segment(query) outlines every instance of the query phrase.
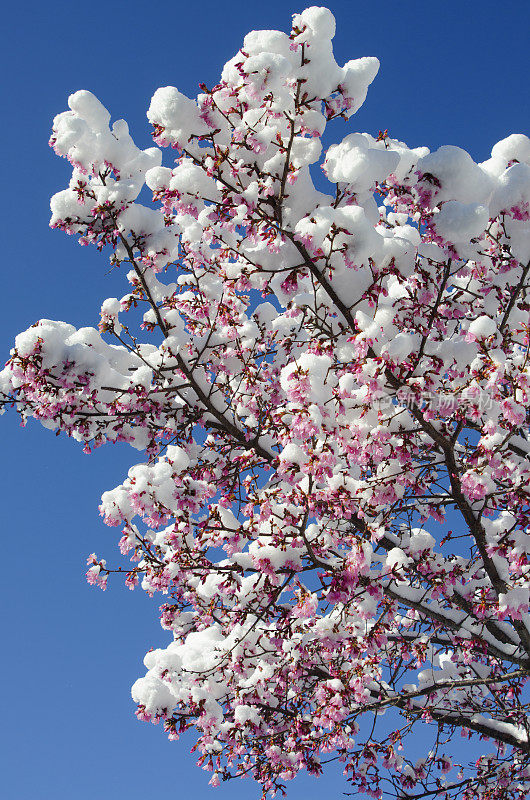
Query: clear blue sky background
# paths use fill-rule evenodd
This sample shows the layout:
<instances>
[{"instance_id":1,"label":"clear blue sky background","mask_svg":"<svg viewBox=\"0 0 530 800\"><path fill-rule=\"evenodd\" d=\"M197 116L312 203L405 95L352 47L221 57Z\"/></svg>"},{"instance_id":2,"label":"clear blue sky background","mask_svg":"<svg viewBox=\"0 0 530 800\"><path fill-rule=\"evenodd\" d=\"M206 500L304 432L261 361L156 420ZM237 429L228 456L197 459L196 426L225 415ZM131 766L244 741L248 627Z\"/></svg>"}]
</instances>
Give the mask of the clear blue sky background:
<instances>
[{"instance_id":1,"label":"clear blue sky background","mask_svg":"<svg viewBox=\"0 0 530 800\"><path fill-rule=\"evenodd\" d=\"M0 774L0 794L18 800L119 800L141 800L154 791L169 799L191 792L198 798L257 798L255 785L232 782L215 791L206 786L209 775L195 768L188 742L168 743L161 730L135 720L129 687L143 671L142 658L150 646L165 646L169 637L157 623L157 602L112 583L105 595L84 583L85 556L93 550L113 561L118 532L101 524L97 509L101 492L118 484L138 454L125 448L104 448L86 457L75 443L31 424L22 431L13 413L0 419L3 465L0 488L3 523L1 592L4 611L0 684L2 697L0 750L6 762ZM151 144L145 112L156 87L171 84L192 95L201 81L213 85L223 64L237 51L247 30L259 28L289 29L291 14L303 9L303 3L244 0L160 3L156 0L43 2L13 0L3 12L2 69L2 308L0 337L3 362L16 334L40 318L61 319L77 325L97 325L102 299L127 291L119 276L107 276L108 261L91 248L80 248L73 239L48 228L48 196L64 187L70 171L47 146L53 115L66 109L67 94L82 87L94 91L116 118L125 117L139 146ZM524 0L360 2L330 1L339 25L334 49L340 64L352 57L376 55L383 65L363 107L348 129L376 133L385 128L411 146L453 144L466 148L478 161L488 157L492 144L512 132L528 132L528 1ZM301 778L290 785L290 800L327 794L338 798L346 788L337 769L318 781Z\"/></svg>"}]
</instances>

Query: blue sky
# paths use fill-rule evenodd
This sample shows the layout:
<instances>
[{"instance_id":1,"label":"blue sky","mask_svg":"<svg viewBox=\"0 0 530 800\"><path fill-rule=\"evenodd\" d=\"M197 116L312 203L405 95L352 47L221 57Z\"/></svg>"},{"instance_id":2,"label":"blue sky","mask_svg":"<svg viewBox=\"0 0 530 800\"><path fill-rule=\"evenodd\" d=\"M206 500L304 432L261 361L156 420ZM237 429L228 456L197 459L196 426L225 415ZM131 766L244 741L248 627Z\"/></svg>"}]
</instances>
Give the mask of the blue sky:
<instances>
[{"instance_id":1,"label":"blue sky","mask_svg":"<svg viewBox=\"0 0 530 800\"><path fill-rule=\"evenodd\" d=\"M168 638L157 622L157 602L112 583L105 594L88 586L84 578L86 554L95 551L113 561L118 530L104 527L96 511L101 493L117 484L139 454L124 447L106 447L87 457L75 443L31 424L23 431L11 412L0 420L4 467L0 491L4 511L2 602L5 609L0 684L3 691L0 747L6 759L0 782L3 796L23 800L140 799L153 790L170 799L191 790L197 798L257 798L254 785L233 782L215 791L207 786L208 775L195 768L188 742L168 743L161 730L135 720L129 687L143 671L142 658L149 647L166 645ZM102 299L127 291L119 275L107 275L108 261L91 248L80 248L74 240L48 228L50 195L64 187L69 176L68 165L56 158L47 146L53 115L66 109L67 96L79 87L93 90L116 118L125 117L139 146L151 145L145 112L155 88L170 84L191 95L199 83L214 84L225 61L237 51L246 32L258 28L289 28L291 15L305 5L277 0L186 3L145 0L41 3L13 1L3 15L1 106L5 115L2 130L3 313L0 320L2 362L7 358L14 336L40 318L61 319L77 325L97 325ZM338 22L335 53L340 63L353 57L377 55L382 67L363 108L351 121L349 129L377 133L381 128L412 146L454 144L466 148L477 161L488 157L492 144L512 132L528 132L527 57L528 5L524 0L428 3L417 0L358 2L329 2ZM301 778L289 786L291 800L345 791L338 769L317 781Z\"/></svg>"}]
</instances>

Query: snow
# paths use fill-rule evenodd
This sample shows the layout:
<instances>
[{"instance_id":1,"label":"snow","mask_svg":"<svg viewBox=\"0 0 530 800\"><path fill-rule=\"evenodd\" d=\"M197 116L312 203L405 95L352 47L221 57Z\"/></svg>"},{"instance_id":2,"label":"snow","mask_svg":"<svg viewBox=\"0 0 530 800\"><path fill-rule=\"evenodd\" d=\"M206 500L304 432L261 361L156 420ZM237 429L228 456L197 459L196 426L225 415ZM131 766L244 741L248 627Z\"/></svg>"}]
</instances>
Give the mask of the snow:
<instances>
[{"instance_id":1,"label":"snow","mask_svg":"<svg viewBox=\"0 0 530 800\"><path fill-rule=\"evenodd\" d=\"M417 553L426 550L432 550L436 543L436 541L433 536L423 529L419 528L412 528L410 534L410 538L406 548L409 553Z\"/></svg>"},{"instance_id":2,"label":"snow","mask_svg":"<svg viewBox=\"0 0 530 800\"><path fill-rule=\"evenodd\" d=\"M434 218L434 223L438 234L446 241L456 243L462 243L480 235L488 225L489 217L489 210L477 203L465 204L455 200L444 202L440 211Z\"/></svg>"},{"instance_id":3,"label":"snow","mask_svg":"<svg viewBox=\"0 0 530 800\"><path fill-rule=\"evenodd\" d=\"M490 209L490 214L497 215L502 211L510 209L517 206L523 206L530 202L530 166L525 163L518 163L512 165L499 177L497 185L493 194L489 205Z\"/></svg>"},{"instance_id":4,"label":"snow","mask_svg":"<svg viewBox=\"0 0 530 800\"><path fill-rule=\"evenodd\" d=\"M243 42L242 50L252 56L265 52L288 57L291 53L289 37L283 32L271 30L261 30L257 31L252 31L245 36Z\"/></svg>"},{"instance_id":5,"label":"snow","mask_svg":"<svg viewBox=\"0 0 530 800\"><path fill-rule=\"evenodd\" d=\"M207 126L200 118L197 103L184 95L171 85L157 89L153 96L147 114L148 120L152 123L161 126L163 130L163 138L166 143L173 144L183 148L187 145L191 133L199 134L207 132Z\"/></svg>"},{"instance_id":6,"label":"snow","mask_svg":"<svg viewBox=\"0 0 530 800\"><path fill-rule=\"evenodd\" d=\"M358 111L366 99L368 88L375 78L378 72L380 64L378 59L374 57L365 57L349 61L345 64L341 72L340 79L340 85L344 87L345 94L354 100L346 113L346 117Z\"/></svg>"},{"instance_id":7,"label":"snow","mask_svg":"<svg viewBox=\"0 0 530 800\"><path fill-rule=\"evenodd\" d=\"M494 145L491 152L492 159L501 159L506 162L506 166L510 164L514 161L522 162L530 166L530 139L525 134L512 134Z\"/></svg>"},{"instance_id":8,"label":"snow","mask_svg":"<svg viewBox=\"0 0 530 800\"><path fill-rule=\"evenodd\" d=\"M346 182L350 184L355 192L365 192L370 190L377 181L382 181L397 168L399 161L399 155L395 152L370 147L370 142L367 135L353 133L346 136L339 145L333 145L328 149L324 164L324 170L330 180L334 182Z\"/></svg>"},{"instance_id":9,"label":"snow","mask_svg":"<svg viewBox=\"0 0 530 800\"><path fill-rule=\"evenodd\" d=\"M442 186L435 192L437 201L456 200L465 204L477 203L482 204L486 203L491 194L493 187L492 179L480 166L476 164L468 153L459 147L448 145L444 145L437 150L419 159L415 168L423 175L433 175Z\"/></svg>"},{"instance_id":10,"label":"snow","mask_svg":"<svg viewBox=\"0 0 530 800\"><path fill-rule=\"evenodd\" d=\"M306 27L311 34L311 39L330 40L335 36L336 26L335 18L329 9L324 7L310 6L301 13L293 15L293 28L302 28Z\"/></svg>"},{"instance_id":11,"label":"snow","mask_svg":"<svg viewBox=\"0 0 530 800\"><path fill-rule=\"evenodd\" d=\"M385 566L389 569L400 569L407 566L411 563L412 559L406 555L402 549L398 547L391 548L386 555Z\"/></svg>"},{"instance_id":12,"label":"snow","mask_svg":"<svg viewBox=\"0 0 530 800\"><path fill-rule=\"evenodd\" d=\"M477 339L485 339L492 335L496 332L496 325L494 320L490 317L486 315L482 315L471 322L467 332Z\"/></svg>"},{"instance_id":13,"label":"snow","mask_svg":"<svg viewBox=\"0 0 530 800\"><path fill-rule=\"evenodd\" d=\"M96 97L90 92L86 90L80 90L69 96L68 100L68 104L70 108L78 118L86 122L92 129L104 131L109 125L111 117L110 113Z\"/></svg>"},{"instance_id":14,"label":"snow","mask_svg":"<svg viewBox=\"0 0 530 800\"><path fill-rule=\"evenodd\" d=\"M382 354L386 354L394 360L400 362L408 357L416 349L418 342L417 337L411 334L405 332L401 332L391 339L381 350Z\"/></svg>"}]
</instances>

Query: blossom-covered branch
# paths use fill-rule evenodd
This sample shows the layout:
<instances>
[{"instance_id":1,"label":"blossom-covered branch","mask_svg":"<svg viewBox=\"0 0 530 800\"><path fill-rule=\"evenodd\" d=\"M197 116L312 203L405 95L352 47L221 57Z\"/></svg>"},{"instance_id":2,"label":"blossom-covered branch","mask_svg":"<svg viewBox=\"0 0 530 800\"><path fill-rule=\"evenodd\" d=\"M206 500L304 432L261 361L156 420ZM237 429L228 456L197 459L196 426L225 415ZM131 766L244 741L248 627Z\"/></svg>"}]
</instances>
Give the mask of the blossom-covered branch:
<instances>
[{"instance_id":1,"label":"blossom-covered branch","mask_svg":"<svg viewBox=\"0 0 530 800\"><path fill-rule=\"evenodd\" d=\"M194 726L200 765L213 773L210 783L250 774L272 795L302 770L318 775L327 760L340 759L350 784L371 796L518 799L530 791L530 738L527 683L530 672L530 419L530 139L518 133L494 145L490 159L478 164L460 147L412 148L384 133L351 133L322 153L322 137L328 122L356 114L378 69L377 58L360 58L338 66L331 47L336 23L328 9L312 7L294 16L292 32L252 31L223 70L219 83L191 100L172 86L156 90L147 113L157 147L138 150L123 119L110 124L110 114L90 91L77 91L54 121L51 146L73 164L72 180L51 200L52 226L110 253L111 263L125 272L126 294L103 302L98 329L42 319L18 337L0 379L1 403L83 443L87 452L107 442L127 442L146 455L117 487L103 494L100 510L107 525L121 527L120 549L133 563L113 568L91 553L87 580L105 589L110 575L125 573L127 586L164 595L161 623L173 636L167 648L150 651L132 693L140 719L162 722L171 739ZM456 732L484 740L483 755L470 764L452 742ZM424 756L413 759L409 743L421 727ZM153 204L143 200L144 186L152 192Z\"/></svg>"}]
</instances>

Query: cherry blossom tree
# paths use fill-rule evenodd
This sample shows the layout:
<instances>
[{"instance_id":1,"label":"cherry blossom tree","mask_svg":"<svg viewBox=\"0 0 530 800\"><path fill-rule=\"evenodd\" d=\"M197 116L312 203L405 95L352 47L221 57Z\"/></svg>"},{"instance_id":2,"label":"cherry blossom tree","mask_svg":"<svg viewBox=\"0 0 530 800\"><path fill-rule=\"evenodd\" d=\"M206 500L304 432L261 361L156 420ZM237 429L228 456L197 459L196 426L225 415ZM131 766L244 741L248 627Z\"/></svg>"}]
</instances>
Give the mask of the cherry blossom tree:
<instances>
[{"instance_id":1,"label":"cherry blossom tree","mask_svg":"<svg viewBox=\"0 0 530 800\"><path fill-rule=\"evenodd\" d=\"M51 146L74 167L69 186L51 199L52 225L109 254L112 266L126 271L127 294L103 302L99 330L43 319L18 336L0 380L2 404L82 443L86 452L107 442L125 442L145 454L120 485L103 494L100 510L106 524L121 528L120 550L132 559L112 568L94 553L89 558L88 581L104 588L112 572L162 600L161 623L173 640L145 657L146 673L131 688L139 719L161 721L171 740L195 726L199 764L212 772L211 785L234 776L251 776L271 795L303 769L318 776L327 760L339 759L353 787L373 797L524 798L530 789L530 727L527 719L530 666L530 444L529 437L530 139L515 133L494 146L490 159L479 165L460 147L410 148L387 133L351 133L321 154L326 122L356 114L378 69L377 58L359 58L338 67L333 55L334 18L327 9L312 7L294 16L292 32L254 31L245 37L241 50L225 65L219 83L190 100L172 86L156 90L147 113L157 147L138 150L123 119L111 124L108 110L88 91L77 91L54 121ZM482 745L468 752L453 743L457 734ZM162 166L162 148L168 148L169 166Z\"/></svg>"}]
</instances>

